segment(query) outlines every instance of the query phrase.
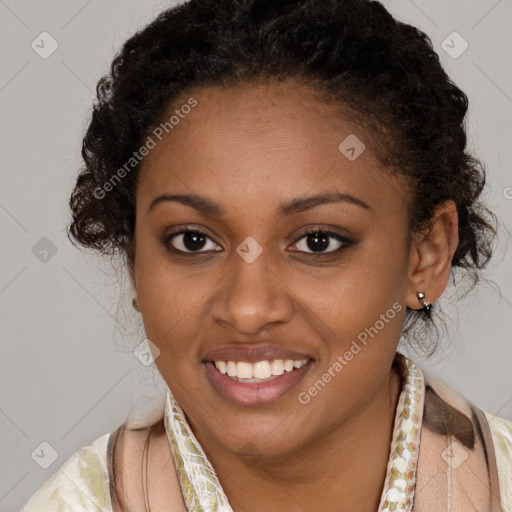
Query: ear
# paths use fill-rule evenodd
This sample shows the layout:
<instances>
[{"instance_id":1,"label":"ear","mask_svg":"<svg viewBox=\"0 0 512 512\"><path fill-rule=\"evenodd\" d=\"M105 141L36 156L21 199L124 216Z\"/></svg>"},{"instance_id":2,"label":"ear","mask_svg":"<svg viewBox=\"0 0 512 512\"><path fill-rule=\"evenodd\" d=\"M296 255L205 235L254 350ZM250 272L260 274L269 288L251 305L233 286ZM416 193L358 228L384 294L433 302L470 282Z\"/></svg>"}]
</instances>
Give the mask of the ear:
<instances>
[{"instance_id":1,"label":"ear","mask_svg":"<svg viewBox=\"0 0 512 512\"><path fill-rule=\"evenodd\" d=\"M446 288L450 274L452 259L458 245L458 216L455 201L449 200L438 206L435 210L431 229L427 233L416 234L410 248L409 263L408 286L406 305L412 309L420 309L417 293L422 291L425 295L425 300L432 303L440 297Z\"/></svg>"}]
</instances>

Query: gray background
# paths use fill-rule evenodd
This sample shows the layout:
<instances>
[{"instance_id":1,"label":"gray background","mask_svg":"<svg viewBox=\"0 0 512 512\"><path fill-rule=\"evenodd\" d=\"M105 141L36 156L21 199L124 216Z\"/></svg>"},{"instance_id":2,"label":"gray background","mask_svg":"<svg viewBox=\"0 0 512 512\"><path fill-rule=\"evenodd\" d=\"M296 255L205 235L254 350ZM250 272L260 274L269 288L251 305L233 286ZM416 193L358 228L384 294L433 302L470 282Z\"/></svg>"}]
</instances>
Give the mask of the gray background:
<instances>
[{"instance_id":1,"label":"gray background","mask_svg":"<svg viewBox=\"0 0 512 512\"><path fill-rule=\"evenodd\" d=\"M111 60L123 41L172 2L151 0L60 0L0 0L0 154L2 169L0 176L0 341L0 510L14 512L76 450L117 427L137 404L162 395L162 383L155 369L141 364L132 351L144 338L137 317L131 313L131 294L121 268L114 272L110 262L74 249L63 232L69 219L67 201L81 162L79 152L97 81L107 71ZM471 147L488 166L489 186L486 198L503 223L494 263L487 274L489 279L455 307L449 305L455 291L448 289L443 300L451 327L442 337L442 350L427 363L415 355L415 359L489 412L512 420L511 322L512 310L512 262L509 227L512 216L512 105L511 34L512 4L511 0L388 0L383 2L396 17L419 27L430 36L450 76L470 97L468 128ZM448 56L441 44L454 30L461 34L470 46L458 59ZM58 452L58 459L47 469L40 468L30 455L45 440ZM30 45L45 30L58 42L58 49L45 60Z\"/></svg>"}]
</instances>

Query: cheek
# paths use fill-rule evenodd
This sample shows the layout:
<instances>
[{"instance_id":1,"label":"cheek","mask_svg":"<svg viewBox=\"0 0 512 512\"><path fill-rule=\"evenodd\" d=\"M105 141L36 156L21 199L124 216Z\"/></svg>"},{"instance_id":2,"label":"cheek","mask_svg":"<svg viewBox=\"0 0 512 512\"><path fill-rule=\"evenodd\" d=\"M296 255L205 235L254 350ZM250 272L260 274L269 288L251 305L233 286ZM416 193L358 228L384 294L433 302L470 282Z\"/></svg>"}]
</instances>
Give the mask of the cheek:
<instances>
[{"instance_id":1,"label":"cheek","mask_svg":"<svg viewBox=\"0 0 512 512\"><path fill-rule=\"evenodd\" d=\"M158 246L159 242L150 240L142 236L138 240L135 263L136 289L147 337L157 345L161 351L172 349L179 354L179 340L183 338L183 332L193 326L195 321L195 307L200 300L202 287L193 276L190 276L167 258L164 251Z\"/></svg>"},{"instance_id":2,"label":"cheek","mask_svg":"<svg viewBox=\"0 0 512 512\"><path fill-rule=\"evenodd\" d=\"M341 260L338 266L327 271L319 269L307 274L288 269L283 269L280 275L299 302L306 304L326 325L331 326L334 333L353 333L354 328L362 328L372 324L396 302L400 303L404 300L407 282L407 262L405 248L400 245L390 243L388 237L368 237L353 251Z\"/></svg>"},{"instance_id":3,"label":"cheek","mask_svg":"<svg viewBox=\"0 0 512 512\"><path fill-rule=\"evenodd\" d=\"M378 379L373 383L374 376L384 376L395 353L404 323L407 268L404 248L397 243L393 244L385 237L372 239L368 238L363 246L334 273L320 284L314 277L303 283L302 296L307 299L309 308L315 313L308 321L326 342L326 357L322 367L322 371L332 370L338 377L332 389L356 386L364 393L365 386L373 386Z\"/></svg>"}]
</instances>

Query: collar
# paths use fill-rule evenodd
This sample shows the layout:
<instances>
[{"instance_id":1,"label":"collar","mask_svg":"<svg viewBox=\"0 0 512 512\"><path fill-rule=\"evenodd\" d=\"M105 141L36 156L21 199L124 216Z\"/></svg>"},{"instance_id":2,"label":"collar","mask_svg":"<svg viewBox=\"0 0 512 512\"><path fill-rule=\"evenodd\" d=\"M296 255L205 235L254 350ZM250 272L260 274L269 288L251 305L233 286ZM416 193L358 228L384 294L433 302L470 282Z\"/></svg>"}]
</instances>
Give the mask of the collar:
<instances>
[{"instance_id":1,"label":"collar","mask_svg":"<svg viewBox=\"0 0 512 512\"><path fill-rule=\"evenodd\" d=\"M393 511L410 512L413 505L416 481L416 473L423 415L425 392L424 376L422 370L411 360L397 351L393 364L402 376L402 386L397 406L387 471L378 512L388 512ZM191 429L182 409L171 393L167 388L164 419L165 427L185 504L188 510L200 510L206 512L233 512L216 474L203 449Z\"/></svg>"}]
</instances>

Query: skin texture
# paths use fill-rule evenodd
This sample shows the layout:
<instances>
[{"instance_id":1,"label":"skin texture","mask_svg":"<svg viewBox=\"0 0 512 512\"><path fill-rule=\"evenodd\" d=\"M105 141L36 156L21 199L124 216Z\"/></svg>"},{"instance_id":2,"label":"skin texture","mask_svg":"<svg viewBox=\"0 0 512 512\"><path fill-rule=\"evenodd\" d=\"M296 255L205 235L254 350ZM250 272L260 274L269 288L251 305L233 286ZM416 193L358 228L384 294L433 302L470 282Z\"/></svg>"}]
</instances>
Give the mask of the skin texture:
<instances>
[{"instance_id":1,"label":"skin texture","mask_svg":"<svg viewBox=\"0 0 512 512\"><path fill-rule=\"evenodd\" d=\"M398 375L390 369L405 316L405 306L419 308L416 291L423 291L430 302L437 300L446 287L452 258L457 245L457 215L453 201L440 206L431 232L407 239L407 199L404 184L382 171L372 152L371 137L315 99L309 91L283 84L199 89L175 102L179 107L192 95L199 103L144 159L138 184L133 280L147 336L161 350L155 363L181 406L218 474L227 496L236 511L271 510L375 511L380 501L400 384ZM229 402L209 383L203 362L209 349L232 344L255 344L268 341L306 354L315 361L299 385L282 398L264 406L250 407ZM307 405L298 402L298 394L313 385L346 352L358 335L389 311L395 302L402 308ZM369 209L341 201L284 216L276 213L279 205L294 198L336 191L349 194L368 204ZM151 201L162 194L197 194L218 202L226 212L221 216L206 214L178 202L163 201L148 211ZM320 257L307 245L309 228L333 231L354 241L339 253L340 242L332 237L323 252L331 255ZM164 244L164 237L186 227L203 229L210 238L197 248L202 254L178 254L170 249L187 251L182 234ZM349 161L337 148L350 133L362 140L367 148L355 161ZM238 255L235 249L250 235L264 250L251 264Z\"/></svg>"}]
</instances>

